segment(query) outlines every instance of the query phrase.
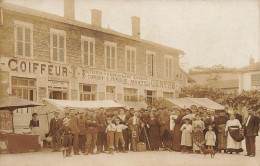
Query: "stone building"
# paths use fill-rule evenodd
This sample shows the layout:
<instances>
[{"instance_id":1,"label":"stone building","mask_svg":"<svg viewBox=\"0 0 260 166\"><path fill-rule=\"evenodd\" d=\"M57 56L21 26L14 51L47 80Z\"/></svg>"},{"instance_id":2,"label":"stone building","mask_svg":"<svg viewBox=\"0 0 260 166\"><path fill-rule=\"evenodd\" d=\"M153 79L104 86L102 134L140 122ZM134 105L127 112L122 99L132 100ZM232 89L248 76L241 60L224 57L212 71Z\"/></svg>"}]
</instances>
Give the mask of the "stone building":
<instances>
[{"instance_id":1,"label":"stone building","mask_svg":"<svg viewBox=\"0 0 260 166\"><path fill-rule=\"evenodd\" d=\"M13 95L26 99L41 102L43 98L47 98L65 100L105 100L128 101L143 101L151 103L155 100L160 100L165 97L170 98L178 97L178 92L180 87L187 84L190 77L179 67L179 55L184 55L183 51L145 40L140 38L140 18L132 16L132 35L127 35L108 29L102 27L102 12L95 9L91 10L92 15L91 24L85 23L75 20L75 7L74 0L64 0L64 17L59 16L36 10L4 2L1 3L0 42L0 66L1 72L5 72L7 76L9 84L8 92Z\"/></svg>"}]
</instances>

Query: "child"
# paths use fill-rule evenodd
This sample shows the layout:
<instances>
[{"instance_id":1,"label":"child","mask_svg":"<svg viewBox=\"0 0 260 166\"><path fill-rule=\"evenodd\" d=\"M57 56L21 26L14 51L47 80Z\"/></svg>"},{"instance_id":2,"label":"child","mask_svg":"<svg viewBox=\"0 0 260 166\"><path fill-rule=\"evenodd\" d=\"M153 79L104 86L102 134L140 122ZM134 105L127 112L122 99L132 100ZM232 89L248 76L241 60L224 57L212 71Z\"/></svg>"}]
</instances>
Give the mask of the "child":
<instances>
[{"instance_id":1,"label":"child","mask_svg":"<svg viewBox=\"0 0 260 166\"><path fill-rule=\"evenodd\" d=\"M118 118L115 119L116 127L115 125L116 129L115 136L115 141L117 152L119 152L118 144L120 139L121 145L122 143L123 152L126 153L125 148L125 141L123 137L122 130L128 128L127 126L123 124L118 124L120 123L120 119Z\"/></svg>"},{"instance_id":2,"label":"child","mask_svg":"<svg viewBox=\"0 0 260 166\"><path fill-rule=\"evenodd\" d=\"M214 132L213 130L212 132L213 127L212 129L212 125L209 125L208 127L209 131L207 131L205 137L207 147L208 145L208 149L214 150L213 149L213 148L215 145L216 140L216 136Z\"/></svg>"},{"instance_id":3,"label":"child","mask_svg":"<svg viewBox=\"0 0 260 166\"><path fill-rule=\"evenodd\" d=\"M114 139L114 135L116 128L115 129L115 124L112 123L112 119L111 118L107 118L107 124L108 124L106 129L107 137L107 144L109 147L109 154L113 154L113 149Z\"/></svg>"},{"instance_id":4,"label":"child","mask_svg":"<svg viewBox=\"0 0 260 166\"><path fill-rule=\"evenodd\" d=\"M188 148L189 150L192 146L192 140L191 136L192 130L192 125L190 124L190 120L188 119L184 119L185 124L183 124L180 130L182 131L181 142L181 146L183 147L182 149L182 153L185 153Z\"/></svg>"},{"instance_id":5,"label":"child","mask_svg":"<svg viewBox=\"0 0 260 166\"><path fill-rule=\"evenodd\" d=\"M62 125L61 130L63 133L63 156L66 157L70 157L72 147L71 146L72 142L72 138L71 129L69 126L69 123L70 119L66 118L64 118L63 121L63 127Z\"/></svg>"}]
</instances>

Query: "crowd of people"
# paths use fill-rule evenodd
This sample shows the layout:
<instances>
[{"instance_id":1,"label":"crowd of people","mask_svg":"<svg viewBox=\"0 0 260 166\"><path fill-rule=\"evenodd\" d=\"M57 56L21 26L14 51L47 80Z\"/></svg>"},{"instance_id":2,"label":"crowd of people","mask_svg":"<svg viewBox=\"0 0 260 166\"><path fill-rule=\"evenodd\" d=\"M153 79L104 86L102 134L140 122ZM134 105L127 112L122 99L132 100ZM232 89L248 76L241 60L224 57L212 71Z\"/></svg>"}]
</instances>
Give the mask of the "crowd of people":
<instances>
[{"instance_id":1,"label":"crowd of people","mask_svg":"<svg viewBox=\"0 0 260 166\"><path fill-rule=\"evenodd\" d=\"M169 151L175 151L183 153L201 153L201 149L208 149L220 152L231 153L239 153L243 151L241 142L245 137L247 156L255 157L255 138L258 134L260 117L260 113L248 108L246 115L242 112L235 108L231 112L229 107L225 110L209 110L203 107L198 107L192 104L191 108L184 109L174 108L162 108L154 109L148 105L147 109L135 110L131 107L129 110L123 109L107 109L101 108L97 110L89 110L78 112L72 109L66 112L64 117L60 117L60 111L55 112L54 117L50 122L50 129L48 135L52 137L52 144L53 152L58 152L63 151L63 156L71 156L72 148L74 155L86 154L85 155L91 154L106 153L113 154L113 151L127 153L127 151L138 151L138 143L143 141L147 150L156 151L160 150ZM29 123L33 131L39 131L34 129L39 127L39 123L37 119L37 114L33 113L33 120ZM96 147L97 151L93 152Z\"/></svg>"}]
</instances>

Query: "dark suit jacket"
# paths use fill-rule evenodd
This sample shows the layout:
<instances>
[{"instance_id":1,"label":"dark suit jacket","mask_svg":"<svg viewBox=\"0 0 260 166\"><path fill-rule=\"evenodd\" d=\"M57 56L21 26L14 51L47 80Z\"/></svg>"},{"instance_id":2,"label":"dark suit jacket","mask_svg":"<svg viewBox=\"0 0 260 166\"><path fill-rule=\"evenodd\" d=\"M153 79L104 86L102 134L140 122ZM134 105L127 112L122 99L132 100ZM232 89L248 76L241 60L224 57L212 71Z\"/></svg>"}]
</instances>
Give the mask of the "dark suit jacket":
<instances>
[{"instance_id":1,"label":"dark suit jacket","mask_svg":"<svg viewBox=\"0 0 260 166\"><path fill-rule=\"evenodd\" d=\"M246 126L245 127L245 131L244 129L245 133L245 136L258 136L259 126L259 121L258 117L257 117L253 115L251 115L251 117L249 121L247 126ZM246 125L246 122L245 124Z\"/></svg>"},{"instance_id":2,"label":"dark suit jacket","mask_svg":"<svg viewBox=\"0 0 260 166\"><path fill-rule=\"evenodd\" d=\"M53 135L55 134L55 132L60 130L62 125L62 119L58 118L57 122L55 119L56 118L52 118L50 122L50 129L49 133Z\"/></svg>"}]
</instances>

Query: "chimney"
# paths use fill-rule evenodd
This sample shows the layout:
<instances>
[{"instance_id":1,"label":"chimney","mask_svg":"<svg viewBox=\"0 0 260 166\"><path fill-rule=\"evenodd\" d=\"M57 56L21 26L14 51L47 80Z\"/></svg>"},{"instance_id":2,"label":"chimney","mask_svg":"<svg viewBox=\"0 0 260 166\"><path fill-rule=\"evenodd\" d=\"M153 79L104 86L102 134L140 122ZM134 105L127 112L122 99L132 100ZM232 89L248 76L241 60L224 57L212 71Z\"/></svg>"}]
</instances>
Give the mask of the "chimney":
<instances>
[{"instance_id":1,"label":"chimney","mask_svg":"<svg viewBox=\"0 0 260 166\"><path fill-rule=\"evenodd\" d=\"M140 18L135 16L133 16L131 17L132 21L132 36L140 39Z\"/></svg>"},{"instance_id":2,"label":"chimney","mask_svg":"<svg viewBox=\"0 0 260 166\"><path fill-rule=\"evenodd\" d=\"M254 58L251 56L250 58L249 65L253 65L254 63Z\"/></svg>"},{"instance_id":3,"label":"chimney","mask_svg":"<svg viewBox=\"0 0 260 166\"><path fill-rule=\"evenodd\" d=\"M91 12L92 16L91 20L91 24L94 26L101 27L102 19L102 11L97 9L92 9Z\"/></svg>"},{"instance_id":4,"label":"chimney","mask_svg":"<svg viewBox=\"0 0 260 166\"><path fill-rule=\"evenodd\" d=\"M74 20L75 18L75 4L74 0L64 0L64 17L70 19Z\"/></svg>"}]
</instances>

